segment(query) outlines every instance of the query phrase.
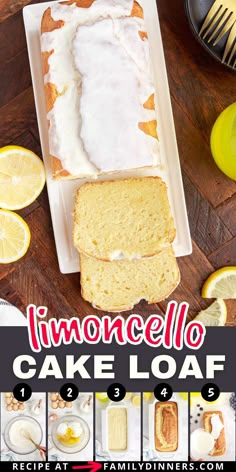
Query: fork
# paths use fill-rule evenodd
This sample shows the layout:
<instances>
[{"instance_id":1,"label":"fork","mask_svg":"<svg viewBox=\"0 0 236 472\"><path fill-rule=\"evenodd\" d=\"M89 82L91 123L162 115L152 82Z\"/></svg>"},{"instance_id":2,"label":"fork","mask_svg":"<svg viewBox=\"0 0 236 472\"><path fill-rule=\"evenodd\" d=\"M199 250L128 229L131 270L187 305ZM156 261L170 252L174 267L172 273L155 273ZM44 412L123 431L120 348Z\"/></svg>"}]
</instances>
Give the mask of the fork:
<instances>
[{"instance_id":1,"label":"fork","mask_svg":"<svg viewBox=\"0 0 236 472\"><path fill-rule=\"evenodd\" d=\"M229 55L227 63L229 66L233 58L236 53L236 19L235 22L229 34L225 48L222 60L222 62L225 62L228 55ZM233 68L235 68L236 66L236 57L235 60L233 64Z\"/></svg>"},{"instance_id":2,"label":"fork","mask_svg":"<svg viewBox=\"0 0 236 472\"><path fill-rule=\"evenodd\" d=\"M202 38L205 39L208 34L211 36L207 39L209 44L215 36L216 37L213 44L215 46L226 33L227 33L234 23L236 18L236 0L215 0L207 15L199 33L199 37L203 34Z\"/></svg>"},{"instance_id":3,"label":"fork","mask_svg":"<svg viewBox=\"0 0 236 472\"><path fill-rule=\"evenodd\" d=\"M230 55L228 61L227 60L227 65L230 65L231 63L231 61L233 61L232 63L232 67L235 68L236 68L236 42L235 42Z\"/></svg>"}]
</instances>

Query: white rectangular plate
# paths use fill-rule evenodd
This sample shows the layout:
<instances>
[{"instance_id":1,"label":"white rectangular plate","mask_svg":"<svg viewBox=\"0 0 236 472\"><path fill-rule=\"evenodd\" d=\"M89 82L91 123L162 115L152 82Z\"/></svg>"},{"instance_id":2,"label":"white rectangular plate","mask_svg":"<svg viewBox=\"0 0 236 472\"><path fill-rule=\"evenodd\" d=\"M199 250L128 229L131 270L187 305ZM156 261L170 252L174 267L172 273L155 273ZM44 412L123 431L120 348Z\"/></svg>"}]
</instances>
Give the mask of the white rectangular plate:
<instances>
[{"instance_id":1,"label":"white rectangular plate","mask_svg":"<svg viewBox=\"0 0 236 472\"><path fill-rule=\"evenodd\" d=\"M170 202L177 230L177 234L174 244L175 253L177 257L188 255L192 252L191 240L185 202L174 124L162 42L158 17L155 0L140 1L144 9L145 21L149 38L151 58L153 69L157 103L157 118L159 126L160 144L162 167L151 170L139 171L114 174L112 178L118 178L151 175L159 175L167 182ZM23 14L33 86L36 109L43 157L46 168L47 178L47 186L59 266L62 273L73 273L79 271L79 260L77 251L73 246L72 236L73 220L73 210L75 193L79 186L89 179L84 179L69 181L53 181L51 171L49 153L47 124L43 77L41 62L40 39L40 28L42 15L46 8L55 2L47 2L26 6L23 10ZM97 180L107 180L111 177L102 176Z\"/></svg>"}]
</instances>

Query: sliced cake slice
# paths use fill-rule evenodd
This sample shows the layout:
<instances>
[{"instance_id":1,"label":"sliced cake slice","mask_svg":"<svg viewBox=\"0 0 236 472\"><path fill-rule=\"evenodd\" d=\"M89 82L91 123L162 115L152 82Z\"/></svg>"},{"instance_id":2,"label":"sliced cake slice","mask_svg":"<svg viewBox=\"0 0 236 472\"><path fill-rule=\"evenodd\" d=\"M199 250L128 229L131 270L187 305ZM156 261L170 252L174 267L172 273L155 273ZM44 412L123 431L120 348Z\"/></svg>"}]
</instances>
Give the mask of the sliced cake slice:
<instances>
[{"instance_id":1,"label":"sliced cake slice","mask_svg":"<svg viewBox=\"0 0 236 472\"><path fill-rule=\"evenodd\" d=\"M126 259L130 260L145 257L150 257L156 254L163 248L171 245L175 237L176 232L173 218L171 212L166 185L160 177L144 177L142 178L135 178L88 183L81 186L77 192L75 204L73 238L75 247L81 252L93 258L109 261Z\"/></svg>"},{"instance_id":2,"label":"sliced cake slice","mask_svg":"<svg viewBox=\"0 0 236 472\"><path fill-rule=\"evenodd\" d=\"M172 247L167 247L153 257L149 258L144 258L131 261L114 261L110 262L99 260L80 254L81 272L81 287L82 297L89 302L96 308L110 312L117 312L130 310L144 298L149 304L158 302L168 297L175 289L179 283L180 279L180 273Z\"/></svg>"}]
</instances>

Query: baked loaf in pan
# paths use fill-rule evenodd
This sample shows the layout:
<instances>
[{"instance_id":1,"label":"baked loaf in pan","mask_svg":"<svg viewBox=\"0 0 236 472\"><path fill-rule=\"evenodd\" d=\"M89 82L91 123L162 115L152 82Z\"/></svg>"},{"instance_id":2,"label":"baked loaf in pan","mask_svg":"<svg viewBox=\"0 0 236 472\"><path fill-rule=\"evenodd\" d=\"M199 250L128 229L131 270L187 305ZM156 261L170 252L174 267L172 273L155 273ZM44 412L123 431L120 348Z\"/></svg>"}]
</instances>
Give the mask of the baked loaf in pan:
<instances>
[{"instance_id":1,"label":"baked loaf in pan","mask_svg":"<svg viewBox=\"0 0 236 472\"><path fill-rule=\"evenodd\" d=\"M130 0L69 0L55 3L45 10L41 24L41 45L49 136L49 149L52 165L53 179L67 179L97 176L103 174L155 166L160 163L153 83L150 63L148 39L145 29L142 6L136 1Z\"/></svg>"},{"instance_id":2,"label":"baked loaf in pan","mask_svg":"<svg viewBox=\"0 0 236 472\"><path fill-rule=\"evenodd\" d=\"M155 177L138 178L91 183L87 183L80 187L77 193L75 202L73 238L75 247L81 252L93 258L107 261L127 259L131 260L155 255L164 248L171 245L175 237L176 232L169 204L166 185L161 178Z\"/></svg>"},{"instance_id":3,"label":"baked loaf in pan","mask_svg":"<svg viewBox=\"0 0 236 472\"><path fill-rule=\"evenodd\" d=\"M149 304L158 302L166 298L172 293L179 283L180 279L180 275L178 267L173 251L172 246L164 249L155 256L151 258L144 258L131 261L124 260L120 261L107 262L91 258L82 253L80 254L81 276L81 289L83 298L88 301L96 308L110 312L117 312L130 310L144 298Z\"/></svg>"},{"instance_id":4,"label":"baked loaf in pan","mask_svg":"<svg viewBox=\"0 0 236 472\"><path fill-rule=\"evenodd\" d=\"M178 446L178 410L176 402L168 401L170 402L161 402L155 404L155 429L154 433L155 435L155 447L157 451L164 452L173 452L177 450Z\"/></svg>"},{"instance_id":5,"label":"baked loaf in pan","mask_svg":"<svg viewBox=\"0 0 236 472\"><path fill-rule=\"evenodd\" d=\"M218 437L215 440L215 444L213 449L209 454L209 455L214 456L220 456L225 454L226 450L226 443L224 425L224 420L223 415L221 411L211 411L207 412L203 412L203 425L206 432L212 433L213 428L212 427L212 420L214 417L219 421L220 421L222 426L223 426L220 432Z\"/></svg>"}]
</instances>

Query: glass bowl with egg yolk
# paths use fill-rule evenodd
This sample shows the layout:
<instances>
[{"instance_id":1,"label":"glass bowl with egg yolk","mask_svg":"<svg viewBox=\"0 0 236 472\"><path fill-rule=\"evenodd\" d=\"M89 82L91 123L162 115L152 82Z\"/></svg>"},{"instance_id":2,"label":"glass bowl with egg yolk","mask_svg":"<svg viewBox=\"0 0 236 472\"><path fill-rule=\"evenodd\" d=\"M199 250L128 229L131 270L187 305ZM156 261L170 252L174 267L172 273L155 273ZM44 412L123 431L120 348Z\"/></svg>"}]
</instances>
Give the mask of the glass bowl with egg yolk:
<instances>
[{"instance_id":1,"label":"glass bowl with egg yolk","mask_svg":"<svg viewBox=\"0 0 236 472\"><path fill-rule=\"evenodd\" d=\"M76 415L68 415L70 414L61 416L52 426L52 438L53 442L57 449L63 452L68 453L75 453L80 451L84 449L87 445L89 441L90 437L90 430L88 424L80 417Z\"/></svg>"}]
</instances>

